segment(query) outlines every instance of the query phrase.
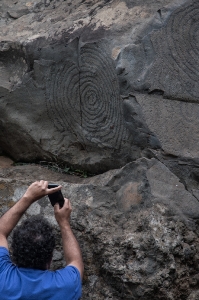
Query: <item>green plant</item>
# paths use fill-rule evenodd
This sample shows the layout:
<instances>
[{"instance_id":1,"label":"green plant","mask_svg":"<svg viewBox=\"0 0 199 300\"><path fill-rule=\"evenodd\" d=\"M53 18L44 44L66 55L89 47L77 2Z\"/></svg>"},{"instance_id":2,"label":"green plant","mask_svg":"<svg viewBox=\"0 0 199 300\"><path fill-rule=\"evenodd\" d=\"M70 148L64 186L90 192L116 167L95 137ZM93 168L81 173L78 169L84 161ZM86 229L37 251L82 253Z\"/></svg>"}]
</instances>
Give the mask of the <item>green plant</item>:
<instances>
[{"instance_id":1,"label":"green plant","mask_svg":"<svg viewBox=\"0 0 199 300\"><path fill-rule=\"evenodd\" d=\"M27 165L39 165L52 171L61 173L66 174L78 176L82 178L85 178L94 176L96 174L93 174L85 170L77 169L70 166L71 167L67 166L64 162L54 162L44 161L40 161L37 163L18 162L14 163L14 166Z\"/></svg>"}]
</instances>

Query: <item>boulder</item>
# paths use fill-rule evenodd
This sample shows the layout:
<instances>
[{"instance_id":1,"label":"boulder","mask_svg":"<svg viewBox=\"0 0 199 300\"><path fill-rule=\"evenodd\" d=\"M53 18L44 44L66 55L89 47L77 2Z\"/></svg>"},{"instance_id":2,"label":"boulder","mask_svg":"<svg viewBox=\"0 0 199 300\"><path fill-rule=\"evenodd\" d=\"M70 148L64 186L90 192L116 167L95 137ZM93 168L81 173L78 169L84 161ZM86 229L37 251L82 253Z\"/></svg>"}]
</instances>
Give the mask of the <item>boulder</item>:
<instances>
[{"instance_id":1,"label":"boulder","mask_svg":"<svg viewBox=\"0 0 199 300\"><path fill-rule=\"evenodd\" d=\"M10 1L2 1L1 5L0 64L0 109L1 114L0 133L0 144L3 151L9 155L16 161L37 161L44 160L49 161L58 160L70 165L98 173L114 168L120 167L133 160L145 155L146 149L157 149L161 148L160 140L147 125L137 102L125 100L122 96L127 96L136 89L134 82L137 78L141 68L140 60L145 61L142 56L142 51L131 50L132 47L141 47L145 44L144 37L147 33L148 40L153 29L161 29L167 22L169 14L175 17L175 7L184 7L182 3L175 4L171 1L165 1L161 5L153 1L137 1L133 2L129 1L96 1L92 2L76 0L70 3L65 1L38 1L34 2L18 1L14 3ZM161 20L162 5L166 5L164 16ZM140 89L145 92L148 83L142 83L146 88ZM149 56L155 60L155 54ZM147 60L146 67L150 64Z\"/></svg>"},{"instance_id":2,"label":"boulder","mask_svg":"<svg viewBox=\"0 0 199 300\"><path fill-rule=\"evenodd\" d=\"M85 271L83 283L83 299L158 299L194 299L198 283L198 271L199 243L198 234L199 202L184 186L179 180L166 166L156 159L149 159L143 158L130 163L119 169L112 170L97 176L73 181L70 176L58 173L33 165L25 165L1 169L0 176L0 213L3 213L21 197L30 183L35 180L36 173L38 179L44 178L63 185L63 194L71 200L73 210L71 218L71 224L82 250L85 267ZM56 247L53 257L52 269L56 269L65 265L61 244L59 229L53 214L53 209L47 197L36 202L28 209L23 218L33 215L44 215L54 227L56 234Z\"/></svg>"},{"instance_id":3,"label":"boulder","mask_svg":"<svg viewBox=\"0 0 199 300\"><path fill-rule=\"evenodd\" d=\"M73 1L51 0L21 1L2 0L0 4L0 155L8 155L12 160L24 164L9 166L13 162L0 156L0 214L2 214L18 200L32 181L43 179L62 184L64 195L71 199L73 209L72 226L80 244L86 266L83 285L83 299L136 299L148 300L155 299L168 300L197 299L199 294L198 285L199 238L198 233L199 208L198 105L198 76L199 72L198 57L199 2L195 0L127 0L119 1L115 0ZM56 269L64 265L59 229L53 215L53 211L48 199L44 198L33 204L24 216L42 214L54 225L57 243L53 258L52 268ZM64 174L60 166L89 173L101 175L85 178ZM56 168L57 172L42 167L43 164ZM40 166L31 163L39 162Z\"/></svg>"}]
</instances>

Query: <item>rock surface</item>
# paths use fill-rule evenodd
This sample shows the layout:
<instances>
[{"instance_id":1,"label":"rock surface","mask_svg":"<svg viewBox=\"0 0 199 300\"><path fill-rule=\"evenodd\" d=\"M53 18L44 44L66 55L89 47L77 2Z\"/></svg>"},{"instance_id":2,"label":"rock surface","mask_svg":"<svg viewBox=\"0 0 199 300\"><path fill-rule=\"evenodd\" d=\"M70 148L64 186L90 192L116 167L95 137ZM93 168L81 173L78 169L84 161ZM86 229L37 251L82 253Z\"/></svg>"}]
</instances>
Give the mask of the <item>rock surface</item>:
<instances>
[{"instance_id":1,"label":"rock surface","mask_svg":"<svg viewBox=\"0 0 199 300\"><path fill-rule=\"evenodd\" d=\"M162 149L165 153L190 159L198 157L197 153L199 136L198 129L198 87L197 83L199 66L197 61L198 45L198 0L160 1L68 1L41 1L27 2L22 0L14 2L2 0L0 14L0 141L1 151L10 155L14 160L21 161L60 160L76 167L99 173L116 167L120 167L133 160L146 155L146 149Z\"/></svg>"},{"instance_id":2,"label":"rock surface","mask_svg":"<svg viewBox=\"0 0 199 300\"><path fill-rule=\"evenodd\" d=\"M34 2L18 1L1 1L0 38L0 117L0 141L1 149L17 161L52 160L58 159L64 161L69 165L96 172L102 172L111 168L120 167L133 160L146 155L146 149L162 149L166 153L191 159L197 157L198 142L199 138L197 119L198 111L198 88L197 82L199 66L197 61L198 45L198 18L196 13L199 7L198 1L135 1L38 1Z\"/></svg>"},{"instance_id":3,"label":"rock surface","mask_svg":"<svg viewBox=\"0 0 199 300\"><path fill-rule=\"evenodd\" d=\"M85 272L83 284L83 299L154 299L195 299L197 290L199 265L198 266L199 252L198 221L199 217L199 201L189 192L185 188L177 176L172 173L167 167L155 158L150 159L142 158L125 166L120 169L116 169L94 177L83 179L79 178L79 182L73 183L71 178L61 174L53 172L38 166L19 166L0 169L0 213L3 213L21 197L30 183L35 180L36 173L38 179L45 178L53 182L61 183L63 187L63 194L71 200L73 208L72 219L72 226L82 248L85 265ZM41 214L47 218L54 227L56 232L56 249L54 253L52 269L62 267L64 263L59 230L49 200L45 197L32 205L25 214L25 218L31 215Z\"/></svg>"},{"instance_id":4,"label":"rock surface","mask_svg":"<svg viewBox=\"0 0 199 300\"><path fill-rule=\"evenodd\" d=\"M86 267L84 280L83 299L136 299L149 300L153 299L190 300L198 299L199 243L198 227L199 213L199 168L198 145L199 141L198 118L199 111L198 82L199 66L198 62L199 2L195 0L122 0L67 1L55 0L17 1L1 0L0 5L0 155L7 154L15 161L30 162L64 162L67 166L95 173L106 173L85 179L51 171L35 165L24 165L10 166L11 162L0 157L0 213L2 214L17 201L32 181L44 179L62 184L65 195L71 199L73 207L72 224L82 248ZM64 263L60 243L60 234L49 202L46 198L34 204L25 215L44 214L54 226L57 236L57 244L53 259L53 268L60 268Z\"/></svg>"},{"instance_id":5,"label":"rock surface","mask_svg":"<svg viewBox=\"0 0 199 300\"><path fill-rule=\"evenodd\" d=\"M159 138L149 129L135 97L134 101L123 100L122 95L126 95L135 89L134 82L140 69L141 50L136 56L131 47L142 47L143 37L154 29L161 28L167 21L166 17L160 22L160 13L155 13L167 4L172 6L164 9L171 15L176 5L171 1L163 1L159 3L155 1L91 1L38 1L34 2L18 1L2 1L1 5L0 64L1 71L0 90L0 110L1 114L0 133L0 142L2 150L18 161L49 160L60 159L71 165L96 172L100 172L123 165L144 155L142 150L150 148L155 149L160 148Z\"/></svg>"}]
</instances>

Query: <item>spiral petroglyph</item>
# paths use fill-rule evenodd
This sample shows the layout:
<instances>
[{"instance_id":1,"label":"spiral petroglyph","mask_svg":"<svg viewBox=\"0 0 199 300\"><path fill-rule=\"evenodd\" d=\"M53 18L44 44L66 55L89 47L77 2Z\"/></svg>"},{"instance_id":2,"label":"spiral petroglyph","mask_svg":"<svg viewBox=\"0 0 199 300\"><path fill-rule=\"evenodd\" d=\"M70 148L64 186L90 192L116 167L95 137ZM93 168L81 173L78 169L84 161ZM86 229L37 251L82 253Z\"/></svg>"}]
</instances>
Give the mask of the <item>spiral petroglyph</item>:
<instances>
[{"instance_id":1,"label":"spiral petroglyph","mask_svg":"<svg viewBox=\"0 0 199 300\"><path fill-rule=\"evenodd\" d=\"M188 1L183 5L175 10L174 11L169 18L166 25L160 29L151 33L151 39L156 56L155 60L151 69L150 70L150 77L149 81L151 85L150 90L159 89L165 91L165 96L172 97L179 99L183 99L187 101L199 101L199 87L198 83L199 75L199 63L198 59L199 51L199 2L195 0L193 1Z\"/></svg>"},{"instance_id":2,"label":"spiral petroglyph","mask_svg":"<svg viewBox=\"0 0 199 300\"><path fill-rule=\"evenodd\" d=\"M74 134L78 141L85 145L101 146L105 147L119 149L121 141L126 135L126 130L123 124L122 104L119 93L119 87L117 78L112 60L106 55L105 51L96 44L86 44L78 50L78 61L76 62L67 60L51 65L46 85L46 100L48 112L56 127L61 131L70 131Z\"/></svg>"}]
</instances>

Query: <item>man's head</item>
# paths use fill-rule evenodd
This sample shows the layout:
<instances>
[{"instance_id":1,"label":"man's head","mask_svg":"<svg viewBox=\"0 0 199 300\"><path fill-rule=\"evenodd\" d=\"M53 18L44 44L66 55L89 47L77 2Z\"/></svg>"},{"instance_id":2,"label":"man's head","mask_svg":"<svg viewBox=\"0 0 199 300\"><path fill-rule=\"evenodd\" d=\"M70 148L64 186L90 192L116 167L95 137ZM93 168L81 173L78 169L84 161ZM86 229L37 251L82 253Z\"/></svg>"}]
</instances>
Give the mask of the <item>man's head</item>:
<instances>
[{"instance_id":1,"label":"man's head","mask_svg":"<svg viewBox=\"0 0 199 300\"><path fill-rule=\"evenodd\" d=\"M52 256L53 250L55 246L55 240L52 228L48 222L43 217L37 216L33 216L23 221L21 225L17 226L15 230L14 230L12 242L13 259L17 266L20 267L31 268L45 270L50 263Z\"/></svg>"}]
</instances>

